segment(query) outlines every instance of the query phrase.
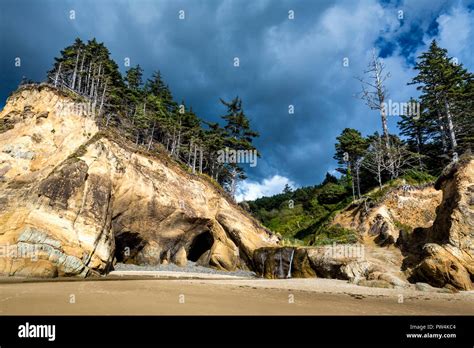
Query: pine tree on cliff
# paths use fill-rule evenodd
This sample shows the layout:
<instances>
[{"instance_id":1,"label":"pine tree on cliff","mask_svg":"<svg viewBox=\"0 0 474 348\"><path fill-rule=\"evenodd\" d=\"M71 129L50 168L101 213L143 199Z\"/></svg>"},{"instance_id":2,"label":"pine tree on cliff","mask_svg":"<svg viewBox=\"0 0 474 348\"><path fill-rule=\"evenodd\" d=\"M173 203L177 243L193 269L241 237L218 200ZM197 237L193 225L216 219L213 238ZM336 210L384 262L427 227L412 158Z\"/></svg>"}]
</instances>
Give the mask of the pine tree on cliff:
<instances>
[{"instance_id":1,"label":"pine tree on cliff","mask_svg":"<svg viewBox=\"0 0 474 348\"><path fill-rule=\"evenodd\" d=\"M406 137L406 142L410 150L411 151L417 153L419 161L418 166L418 170L425 170L425 165L422 159L423 158L422 154L426 154L429 150L427 144L430 140L430 135L431 131L435 126L433 123L431 118L424 112L420 111L418 115L412 112L404 112L400 114L400 119L398 122L398 126L400 130L400 134ZM411 98L407 105L412 105L410 106L419 105L418 100Z\"/></svg>"},{"instance_id":2,"label":"pine tree on cliff","mask_svg":"<svg viewBox=\"0 0 474 348\"><path fill-rule=\"evenodd\" d=\"M166 108L168 112L172 113L176 112L177 104L174 100L171 92L169 88L165 83L162 78L160 71L155 71L152 76L147 82L147 92L152 94L160 98L162 103Z\"/></svg>"},{"instance_id":3,"label":"pine tree on cliff","mask_svg":"<svg viewBox=\"0 0 474 348\"><path fill-rule=\"evenodd\" d=\"M51 82L52 82L57 86L60 84L65 84L74 89L78 73L78 67L82 62L82 58L85 58L85 45L80 38L76 38L74 43L60 51L60 56L54 58L55 62L52 69L48 73Z\"/></svg>"},{"instance_id":4,"label":"pine tree on cliff","mask_svg":"<svg viewBox=\"0 0 474 348\"><path fill-rule=\"evenodd\" d=\"M229 102L220 99L221 103L227 107L227 114L221 117L227 122L224 128L227 133L225 145L231 149L238 150L257 151L252 142L254 138L259 136L259 134L251 129L249 120L243 111L242 106L242 101L238 96ZM227 188L233 197L235 194L238 180L246 178L243 168L237 163L227 163L230 175L230 181Z\"/></svg>"},{"instance_id":5,"label":"pine tree on cliff","mask_svg":"<svg viewBox=\"0 0 474 348\"><path fill-rule=\"evenodd\" d=\"M143 77L143 70L140 66L139 64L127 70L125 78L125 82L127 83L127 87L133 92L137 94L141 92L141 88L143 84L142 75Z\"/></svg>"},{"instance_id":6,"label":"pine tree on cliff","mask_svg":"<svg viewBox=\"0 0 474 348\"><path fill-rule=\"evenodd\" d=\"M49 81L58 87L65 87L89 99L98 110L101 116L105 109L111 110L115 112L122 108L125 88L122 78L117 65L110 57L110 53L103 43L98 43L95 39L89 40L86 45L78 37L73 44L62 50L60 56L55 58L55 62L52 69L48 73Z\"/></svg>"},{"instance_id":7,"label":"pine tree on cliff","mask_svg":"<svg viewBox=\"0 0 474 348\"><path fill-rule=\"evenodd\" d=\"M178 144L175 150L179 156L182 147L182 155L186 162L194 173L199 167L199 172L202 173L202 169L204 158L203 130L201 126L201 121L193 111L192 108L186 109L184 105L183 101L180 106L180 112L178 113L179 119L177 135L174 136L175 140Z\"/></svg>"},{"instance_id":8,"label":"pine tree on cliff","mask_svg":"<svg viewBox=\"0 0 474 348\"><path fill-rule=\"evenodd\" d=\"M225 129L223 128L217 123L203 122L209 128L205 130L204 137L204 145L207 150L206 156L206 160L208 164L208 172L211 177L218 182L221 182L222 178L228 175L226 168L222 163L219 163L217 153L225 147L226 137L227 135Z\"/></svg>"},{"instance_id":9,"label":"pine tree on cliff","mask_svg":"<svg viewBox=\"0 0 474 348\"><path fill-rule=\"evenodd\" d=\"M446 49L440 48L434 39L427 52L421 54L415 67L418 72L410 84L418 84L417 89L421 91L420 99L423 107L436 122L437 126L435 137L440 139L440 145L444 154L459 152L468 145L464 138L472 135L472 107L469 111L467 106L472 105L472 90L471 86L473 77L463 66L448 56Z\"/></svg>"},{"instance_id":10,"label":"pine tree on cliff","mask_svg":"<svg viewBox=\"0 0 474 348\"><path fill-rule=\"evenodd\" d=\"M337 142L335 145L336 152L334 156L340 166L337 170L342 173L351 177L353 196L355 199L356 191L359 198L361 193L360 184L360 167L363 156L368 147L368 141L362 136L360 132L354 129L345 128L337 138Z\"/></svg>"},{"instance_id":11,"label":"pine tree on cliff","mask_svg":"<svg viewBox=\"0 0 474 348\"><path fill-rule=\"evenodd\" d=\"M143 73L143 69L139 66L141 65L137 65L129 69L126 72L124 80L127 85L126 96L128 108L129 109L128 114L131 119L133 125L137 127L139 123L145 119L146 109L146 97L143 89L142 88L143 83L142 79Z\"/></svg>"}]
</instances>

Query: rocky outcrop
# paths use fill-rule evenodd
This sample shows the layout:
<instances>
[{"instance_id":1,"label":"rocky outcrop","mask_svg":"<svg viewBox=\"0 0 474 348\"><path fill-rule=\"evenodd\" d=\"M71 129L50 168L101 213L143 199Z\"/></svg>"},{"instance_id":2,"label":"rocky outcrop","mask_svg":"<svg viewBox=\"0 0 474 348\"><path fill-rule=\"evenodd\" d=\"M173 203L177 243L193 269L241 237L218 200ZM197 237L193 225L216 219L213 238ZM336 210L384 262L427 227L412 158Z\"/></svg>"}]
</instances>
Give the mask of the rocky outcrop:
<instances>
[{"instance_id":1,"label":"rocky outcrop","mask_svg":"<svg viewBox=\"0 0 474 348\"><path fill-rule=\"evenodd\" d=\"M364 198L352 204L335 216L332 222L333 225L339 225L345 228L356 230L361 237L372 240L377 244L381 246L393 245L399 237L400 233L408 232L418 227L428 227L432 225L436 216L436 207L441 203L441 193L435 189L432 185L412 186L408 185L401 185L391 189L381 198L374 202L373 200Z\"/></svg>"},{"instance_id":2,"label":"rocky outcrop","mask_svg":"<svg viewBox=\"0 0 474 348\"><path fill-rule=\"evenodd\" d=\"M152 264L172 262L183 266L189 259L200 264L226 270L253 267L253 251L258 248L277 245L278 239L227 198L209 179L189 173L163 152L152 156L143 153L126 141L121 141L119 135L100 131L88 106L72 99L47 86L23 88L9 98L0 116L0 120L8 120L10 127L0 133L0 254L0 274L49 277L67 275L103 274L112 268L115 261Z\"/></svg>"},{"instance_id":3,"label":"rocky outcrop","mask_svg":"<svg viewBox=\"0 0 474 348\"><path fill-rule=\"evenodd\" d=\"M415 229L412 234L407 235L400 239L399 243L406 255L404 266L410 274L410 281L425 282L436 287L452 287L462 290L468 290L473 289L474 273L474 156L467 154L459 158L458 162L452 164L446 168L435 184L436 188L442 190L443 199L436 211L436 219L431 227Z\"/></svg>"},{"instance_id":4,"label":"rocky outcrop","mask_svg":"<svg viewBox=\"0 0 474 348\"><path fill-rule=\"evenodd\" d=\"M335 245L319 246L321 247L268 247L259 249L254 252L254 268L259 276L272 279L317 277L347 280L353 283L367 286L388 287L406 287L408 284L402 272L398 272L401 261L392 263L396 266L391 266L391 252L387 251L388 256L381 259L372 249L361 244Z\"/></svg>"}]
</instances>

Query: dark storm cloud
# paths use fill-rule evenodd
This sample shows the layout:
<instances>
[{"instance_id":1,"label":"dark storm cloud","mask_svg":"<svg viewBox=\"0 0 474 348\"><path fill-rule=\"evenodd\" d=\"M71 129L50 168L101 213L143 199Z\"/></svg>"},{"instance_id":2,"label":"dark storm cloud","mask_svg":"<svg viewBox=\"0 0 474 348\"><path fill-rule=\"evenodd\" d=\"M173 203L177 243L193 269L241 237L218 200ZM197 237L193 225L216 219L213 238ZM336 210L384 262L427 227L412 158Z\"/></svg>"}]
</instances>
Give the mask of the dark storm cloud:
<instances>
[{"instance_id":1,"label":"dark storm cloud","mask_svg":"<svg viewBox=\"0 0 474 348\"><path fill-rule=\"evenodd\" d=\"M86 40L96 37L98 41L103 41L122 70L125 57L130 57L132 65L141 64L147 77L155 70L160 69L178 102L184 100L203 119L216 121L225 110L218 102L219 98L230 99L239 94L254 127L261 135L256 144L263 154L256 168L249 168L249 179L258 180L278 174L289 178L298 185L314 184L321 180L327 170L334 169L333 155L335 138L344 127L355 127L369 134L379 127L377 116L352 96L358 89L354 76L362 74L371 47L382 42L391 49L383 54L388 57L398 51L390 43L392 30L400 37L406 35L395 16L397 3L368 1L269 1L265 0L201 1L42 1L2 1L0 29L1 33L1 79L0 94L1 104L24 76L36 80L42 80L59 50L69 44L77 37ZM405 74L401 67L394 83L398 88L405 87ZM350 58L350 67L344 68L341 61L345 56ZM13 65L15 56L23 60L19 69ZM288 115L288 104L295 106L295 115ZM234 56L240 58L240 68L233 67ZM295 20L288 20L288 10L294 10ZM179 10L184 10L186 18L182 21L178 17ZM68 18L71 10L75 11L75 20Z\"/></svg>"}]
</instances>

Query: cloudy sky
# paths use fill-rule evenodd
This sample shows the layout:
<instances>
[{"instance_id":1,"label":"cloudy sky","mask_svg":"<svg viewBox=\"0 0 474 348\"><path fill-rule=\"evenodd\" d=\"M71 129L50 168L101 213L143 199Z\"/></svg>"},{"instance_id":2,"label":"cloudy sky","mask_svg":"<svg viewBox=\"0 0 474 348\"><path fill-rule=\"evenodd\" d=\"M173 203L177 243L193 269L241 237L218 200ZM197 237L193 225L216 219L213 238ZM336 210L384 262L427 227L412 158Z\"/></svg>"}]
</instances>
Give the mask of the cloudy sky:
<instances>
[{"instance_id":1,"label":"cloudy sky","mask_svg":"<svg viewBox=\"0 0 474 348\"><path fill-rule=\"evenodd\" d=\"M124 58L130 58L132 66L138 63L144 68L147 77L155 70L160 69L176 99L190 104L200 117L207 120L218 120L225 110L219 103L219 98L230 99L238 94L243 100L243 106L254 127L261 135L256 144L262 154L256 167L248 169L248 180L240 185L240 198L251 199L280 192L287 182L295 187L315 184L321 181L327 171L334 171L336 164L333 158L335 138L346 126L358 129L365 135L380 129L379 116L353 96L361 89L355 77L363 74L373 47L383 59L392 76L387 83L391 100L402 103L417 94L415 87L406 85L414 75L413 66L417 56L435 39L470 70L474 71L474 0L445 1L431 0L343 0L339 1L317 0L248 0L118 1L96 0L67 1L49 0L1 0L0 8L0 107L4 104L9 93L16 88L22 76L38 81L43 80L59 50L70 44L76 36L86 40L94 37L106 45L124 72ZM390 117L390 131L396 132L396 117ZM21 67L14 66L16 57L21 58ZM289 114L289 105L294 105L294 114ZM233 66L237 56L241 66Z\"/></svg>"}]
</instances>

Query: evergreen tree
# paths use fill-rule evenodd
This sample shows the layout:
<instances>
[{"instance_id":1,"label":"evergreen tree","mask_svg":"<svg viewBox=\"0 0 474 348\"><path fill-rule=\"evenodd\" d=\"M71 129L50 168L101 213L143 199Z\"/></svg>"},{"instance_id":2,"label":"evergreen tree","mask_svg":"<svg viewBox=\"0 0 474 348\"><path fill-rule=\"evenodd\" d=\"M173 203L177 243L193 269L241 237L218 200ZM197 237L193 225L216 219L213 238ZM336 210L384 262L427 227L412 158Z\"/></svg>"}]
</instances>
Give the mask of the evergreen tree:
<instances>
[{"instance_id":1,"label":"evergreen tree","mask_svg":"<svg viewBox=\"0 0 474 348\"><path fill-rule=\"evenodd\" d=\"M321 184L323 187L325 184L332 183L337 184L339 182L336 176L332 175L331 173L327 172L325 176L325 178Z\"/></svg>"},{"instance_id":2,"label":"evergreen tree","mask_svg":"<svg viewBox=\"0 0 474 348\"><path fill-rule=\"evenodd\" d=\"M227 114L221 117L227 122L224 128L227 134L225 145L230 148L237 151L240 150L257 151L252 142L254 138L259 136L259 134L250 128L250 122L243 111L241 99L238 96L229 102L220 99L221 103L227 107ZM234 196L236 189L237 181L246 178L243 168L237 163L228 163L230 175L230 182L228 186L229 192Z\"/></svg>"},{"instance_id":3,"label":"evergreen tree","mask_svg":"<svg viewBox=\"0 0 474 348\"><path fill-rule=\"evenodd\" d=\"M284 194L289 194L293 192L292 188L289 184L285 184L285 186L282 192Z\"/></svg>"},{"instance_id":4,"label":"evergreen tree","mask_svg":"<svg viewBox=\"0 0 474 348\"><path fill-rule=\"evenodd\" d=\"M359 198L361 193L360 184L360 165L363 156L368 147L367 139L363 138L360 132L354 129L346 128L342 132L337 138L337 143L335 144L336 152L334 156L340 166L337 170L346 175L351 175L352 181L353 194L355 198L356 189Z\"/></svg>"},{"instance_id":5,"label":"evergreen tree","mask_svg":"<svg viewBox=\"0 0 474 348\"><path fill-rule=\"evenodd\" d=\"M466 104L472 105L472 83L473 75L464 68L462 64L458 64L449 57L446 49L440 48L434 39L427 52L421 54L415 67L418 72L410 84L418 84L417 89L421 91L420 99L424 110L437 126L436 130L432 129L434 139L439 139L442 151L441 155L465 150L470 142L465 140L472 135L472 109L466 112Z\"/></svg>"},{"instance_id":6,"label":"evergreen tree","mask_svg":"<svg viewBox=\"0 0 474 348\"><path fill-rule=\"evenodd\" d=\"M203 122L207 125L208 129L207 128L204 135L205 145L207 149L207 161L209 164L209 175L217 181L220 182L229 175L223 163L219 163L217 154L219 150L224 149L226 141L227 134L224 128L223 128L217 123Z\"/></svg>"},{"instance_id":7,"label":"evergreen tree","mask_svg":"<svg viewBox=\"0 0 474 348\"><path fill-rule=\"evenodd\" d=\"M142 78L143 74L143 70L140 66L139 64L134 67L130 68L126 73L125 81L127 84L128 88L132 91L136 93L140 92L143 84Z\"/></svg>"},{"instance_id":8,"label":"evergreen tree","mask_svg":"<svg viewBox=\"0 0 474 348\"><path fill-rule=\"evenodd\" d=\"M49 81L58 87L65 87L84 97L87 97L99 111L100 116L105 109L116 113L121 109L125 90L125 86L117 65L110 57L110 53L103 43L98 43L95 39L89 40L86 45L78 37L73 44L62 50L60 56L55 58L55 62L52 69L48 73Z\"/></svg>"},{"instance_id":9,"label":"evergreen tree","mask_svg":"<svg viewBox=\"0 0 474 348\"><path fill-rule=\"evenodd\" d=\"M418 169L420 170L424 170L425 166L422 160L421 154L426 152L426 144L429 140L431 130L433 127L431 120L426 113L420 111L420 113L416 114L412 112L404 112L400 114L400 120L397 122L400 130L400 134L407 138L406 142L410 151L417 153L419 158ZM419 105L417 100L411 98L407 105Z\"/></svg>"}]
</instances>

